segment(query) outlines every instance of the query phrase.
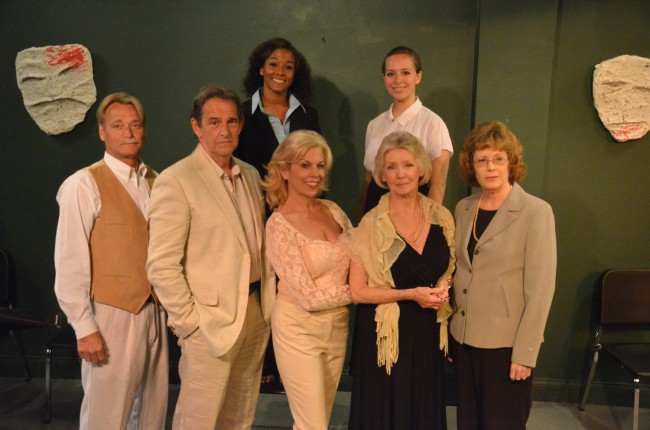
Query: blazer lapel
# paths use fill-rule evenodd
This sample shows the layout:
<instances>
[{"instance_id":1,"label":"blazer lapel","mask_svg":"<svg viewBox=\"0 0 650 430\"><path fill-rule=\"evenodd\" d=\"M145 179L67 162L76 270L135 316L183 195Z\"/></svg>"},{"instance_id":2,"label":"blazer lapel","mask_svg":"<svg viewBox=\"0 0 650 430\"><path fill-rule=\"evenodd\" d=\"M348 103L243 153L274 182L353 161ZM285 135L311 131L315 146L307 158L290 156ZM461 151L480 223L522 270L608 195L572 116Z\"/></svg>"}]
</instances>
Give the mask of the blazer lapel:
<instances>
[{"instance_id":1,"label":"blazer lapel","mask_svg":"<svg viewBox=\"0 0 650 430\"><path fill-rule=\"evenodd\" d=\"M501 232L511 224L519 217L522 201L524 194L523 190L518 184L514 184L511 192L497 212L493 219L489 224L485 231L479 239L476 246L477 248L490 240Z\"/></svg>"},{"instance_id":2,"label":"blazer lapel","mask_svg":"<svg viewBox=\"0 0 650 430\"><path fill-rule=\"evenodd\" d=\"M232 203L229 193L211 162L203 152L201 148L197 146L192 155L197 168L197 172L203 181L206 187L212 195L216 203L221 209L225 217L232 226L235 233L244 246L248 246L244 230L240 219L236 209Z\"/></svg>"},{"instance_id":3,"label":"blazer lapel","mask_svg":"<svg viewBox=\"0 0 650 430\"><path fill-rule=\"evenodd\" d=\"M255 226L255 232L256 234L258 247L261 253L264 234L263 215L265 212L264 207L260 205L260 199L262 198L260 190L260 185L255 176L249 169L243 168L240 165L243 180L245 182L251 199L250 204L251 208L254 212L253 215Z\"/></svg>"},{"instance_id":4,"label":"blazer lapel","mask_svg":"<svg viewBox=\"0 0 650 430\"><path fill-rule=\"evenodd\" d=\"M461 210L460 216L463 228L463 233L461 246L462 250L462 255L470 267L471 265L471 261L467 249L473 229L473 223L477 205L478 205L478 196L474 194L473 198L465 202L464 206Z\"/></svg>"},{"instance_id":5,"label":"blazer lapel","mask_svg":"<svg viewBox=\"0 0 650 430\"><path fill-rule=\"evenodd\" d=\"M266 141L275 141L277 146L279 143L276 137L270 122L267 116L263 113L259 107L253 112L252 118L255 122L259 130L261 130L265 136L264 139Z\"/></svg>"},{"instance_id":6,"label":"blazer lapel","mask_svg":"<svg viewBox=\"0 0 650 430\"><path fill-rule=\"evenodd\" d=\"M290 117L290 131L292 132L296 130L300 130L308 128L306 125L306 115L303 107L299 105Z\"/></svg>"}]
</instances>

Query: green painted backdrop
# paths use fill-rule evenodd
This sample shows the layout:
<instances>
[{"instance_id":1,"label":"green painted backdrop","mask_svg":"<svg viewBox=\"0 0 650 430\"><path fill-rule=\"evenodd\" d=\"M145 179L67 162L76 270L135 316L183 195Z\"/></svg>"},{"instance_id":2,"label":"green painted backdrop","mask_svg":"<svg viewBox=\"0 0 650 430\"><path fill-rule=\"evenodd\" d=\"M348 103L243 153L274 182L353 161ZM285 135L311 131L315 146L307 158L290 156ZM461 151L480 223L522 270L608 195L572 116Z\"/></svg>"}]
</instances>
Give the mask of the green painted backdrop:
<instances>
[{"instance_id":1,"label":"green painted backdrop","mask_svg":"<svg viewBox=\"0 0 650 430\"><path fill-rule=\"evenodd\" d=\"M314 72L314 102L335 157L330 196L355 218L362 175L363 142L367 123L391 103L383 88L379 67L386 51L400 43L414 48L423 56L424 78L418 93L424 102L446 120L457 152L475 116L477 121L497 119L507 122L523 141L530 173L522 186L551 203L556 215L559 256L557 289L536 374L536 399L575 401L585 369L594 321L593 293L600 273L608 267L648 267L650 252L650 202L646 176L650 159L650 138L618 145L600 123L591 101L591 77L595 63L624 53L650 57L650 11L646 0L500 1L387 0L383 1L251 1L4 0L0 4L0 247L10 250L17 262L17 305L52 309L58 307L53 293L53 246L57 216L56 191L66 176L102 157L92 108L85 122L66 135L48 136L41 132L25 111L15 78L15 53L31 46L82 43L92 53L98 98L121 89L140 97L148 113L148 141L142 157L159 171L189 153L195 144L188 121L191 99L201 85L213 81L240 91L248 54L257 43L277 35L290 39L306 55ZM624 374L605 361L599 376L616 382L596 385L592 400L630 402L629 391L620 387ZM20 365L8 336L0 332L0 375L20 375ZM34 372L42 370L45 331L33 331L23 336ZM466 193L453 157L445 203L451 209Z\"/></svg>"}]
</instances>

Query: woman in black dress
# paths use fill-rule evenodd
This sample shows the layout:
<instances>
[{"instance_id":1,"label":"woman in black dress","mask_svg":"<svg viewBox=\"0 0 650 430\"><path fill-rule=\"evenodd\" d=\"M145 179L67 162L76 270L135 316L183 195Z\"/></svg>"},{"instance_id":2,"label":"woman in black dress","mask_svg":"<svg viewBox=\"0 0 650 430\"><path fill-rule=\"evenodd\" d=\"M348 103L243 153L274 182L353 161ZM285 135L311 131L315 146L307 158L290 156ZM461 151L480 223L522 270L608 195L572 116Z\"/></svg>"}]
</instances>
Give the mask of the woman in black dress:
<instances>
[{"instance_id":1,"label":"woman in black dress","mask_svg":"<svg viewBox=\"0 0 650 430\"><path fill-rule=\"evenodd\" d=\"M418 139L407 132L394 132L385 137L376 156L373 178L379 186L388 188L389 192L382 197L378 205L366 215L352 235L352 260L350 270L350 290L353 302L357 303L351 366L353 381L349 428L378 430L413 429L446 429L443 380L444 352L447 348L447 320L450 316L449 291L455 260L453 217L448 210L418 192L418 186L428 181L431 170L427 155Z\"/></svg>"}]
</instances>

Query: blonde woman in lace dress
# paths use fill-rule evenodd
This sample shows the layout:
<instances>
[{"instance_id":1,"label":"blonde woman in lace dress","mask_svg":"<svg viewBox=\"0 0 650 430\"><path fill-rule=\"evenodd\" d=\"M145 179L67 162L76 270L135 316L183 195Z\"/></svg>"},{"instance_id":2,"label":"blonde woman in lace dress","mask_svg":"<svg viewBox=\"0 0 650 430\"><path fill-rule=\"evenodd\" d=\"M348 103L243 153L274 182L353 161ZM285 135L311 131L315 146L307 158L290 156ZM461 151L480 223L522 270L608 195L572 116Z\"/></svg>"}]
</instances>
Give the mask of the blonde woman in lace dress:
<instances>
[{"instance_id":1,"label":"blonde woman in lace dress","mask_svg":"<svg viewBox=\"0 0 650 430\"><path fill-rule=\"evenodd\" d=\"M264 181L269 207L274 210L266 225L266 253L279 278L277 300L272 313L273 344L280 373L288 398L295 429L327 430L336 391L342 371L347 346L350 295L348 281L350 220L335 202L316 198L326 187L326 179L332 164L332 154L324 139L314 131L297 131L290 134L276 150L267 168L268 173Z\"/></svg>"}]
</instances>

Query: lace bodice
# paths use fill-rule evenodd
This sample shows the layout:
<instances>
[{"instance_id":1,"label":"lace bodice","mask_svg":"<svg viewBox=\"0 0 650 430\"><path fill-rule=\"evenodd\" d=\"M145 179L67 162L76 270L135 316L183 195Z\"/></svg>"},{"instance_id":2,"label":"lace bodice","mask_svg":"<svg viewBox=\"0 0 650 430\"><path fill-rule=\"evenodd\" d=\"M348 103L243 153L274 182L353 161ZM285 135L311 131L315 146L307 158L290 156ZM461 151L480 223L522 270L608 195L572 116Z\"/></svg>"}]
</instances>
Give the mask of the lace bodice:
<instances>
[{"instance_id":1,"label":"lace bodice","mask_svg":"<svg viewBox=\"0 0 650 430\"><path fill-rule=\"evenodd\" d=\"M325 200L321 200L328 208L336 221L342 227L342 232L334 243L324 240L309 239L291 225L282 214L275 211L266 223L266 250L268 258L279 277L278 294L290 302L296 303L309 312L334 308L350 303L348 278L350 261L350 251L349 238L351 223L343 211L335 203Z\"/></svg>"}]
</instances>

